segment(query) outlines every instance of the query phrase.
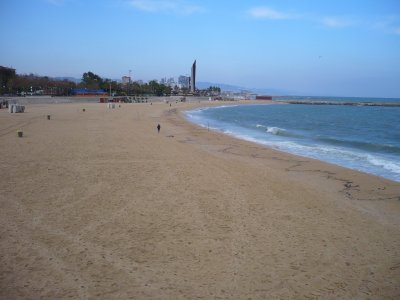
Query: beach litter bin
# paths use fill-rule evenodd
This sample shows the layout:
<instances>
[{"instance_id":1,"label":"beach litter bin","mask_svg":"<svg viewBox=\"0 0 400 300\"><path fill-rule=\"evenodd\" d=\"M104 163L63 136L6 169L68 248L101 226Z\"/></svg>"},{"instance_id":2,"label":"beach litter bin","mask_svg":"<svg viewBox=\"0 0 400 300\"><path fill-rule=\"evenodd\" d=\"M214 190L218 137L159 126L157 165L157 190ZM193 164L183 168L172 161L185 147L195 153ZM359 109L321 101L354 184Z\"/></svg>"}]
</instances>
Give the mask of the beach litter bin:
<instances>
[{"instance_id":1,"label":"beach litter bin","mask_svg":"<svg viewBox=\"0 0 400 300\"><path fill-rule=\"evenodd\" d=\"M21 130L17 131L18 138L19 136L20 138L23 137L23 132L24 131Z\"/></svg>"}]
</instances>

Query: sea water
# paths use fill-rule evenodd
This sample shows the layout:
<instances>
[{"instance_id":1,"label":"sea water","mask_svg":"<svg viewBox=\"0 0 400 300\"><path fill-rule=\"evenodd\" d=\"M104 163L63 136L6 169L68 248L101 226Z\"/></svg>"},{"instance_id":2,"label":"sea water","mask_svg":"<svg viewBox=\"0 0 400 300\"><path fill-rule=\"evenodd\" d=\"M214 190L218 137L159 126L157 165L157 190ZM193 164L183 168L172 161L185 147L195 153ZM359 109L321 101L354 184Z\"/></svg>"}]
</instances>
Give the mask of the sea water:
<instances>
[{"instance_id":1,"label":"sea water","mask_svg":"<svg viewBox=\"0 0 400 300\"><path fill-rule=\"evenodd\" d=\"M188 120L207 128L228 134L235 137L254 142L283 151L302 156L313 158L368 173L376 175L400 182L400 107L368 106L318 105L284 104L257 105L245 105L225 106L199 109L186 112ZM380 99L376 99L376 103L389 102ZM400 103L400 99L390 99L394 102ZM332 102L332 97L327 99Z\"/></svg>"}]
</instances>

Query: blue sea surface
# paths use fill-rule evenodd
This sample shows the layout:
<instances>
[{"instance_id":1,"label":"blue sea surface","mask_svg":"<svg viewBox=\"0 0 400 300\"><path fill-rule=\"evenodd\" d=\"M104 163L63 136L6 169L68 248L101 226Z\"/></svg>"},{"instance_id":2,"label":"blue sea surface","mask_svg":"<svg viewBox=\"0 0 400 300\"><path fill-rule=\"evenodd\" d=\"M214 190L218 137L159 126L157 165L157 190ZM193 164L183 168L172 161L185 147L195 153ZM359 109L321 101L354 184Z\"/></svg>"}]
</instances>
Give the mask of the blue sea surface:
<instances>
[{"instance_id":1,"label":"blue sea surface","mask_svg":"<svg viewBox=\"0 0 400 300\"><path fill-rule=\"evenodd\" d=\"M225 106L199 109L186 112L187 119L196 124L246 140L262 144L283 151L294 154L317 159L353 169L376 175L400 182L400 107L364 106L281 104L265 105L245 105ZM395 102L400 100L394 98Z\"/></svg>"},{"instance_id":2,"label":"blue sea surface","mask_svg":"<svg viewBox=\"0 0 400 300\"><path fill-rule=\"evenodd\" d=\"M274 97L274 100L291 101L295 100L306 101L323 101L343 103L343 102L350 103L375 103L379 104L384 103L393 103L400 104L400 99L398 98L383 98L361 97L337 97L315 96L310 96L306 97L302 96L281 96L277 97Z\"/></svg>"}]
</instances>

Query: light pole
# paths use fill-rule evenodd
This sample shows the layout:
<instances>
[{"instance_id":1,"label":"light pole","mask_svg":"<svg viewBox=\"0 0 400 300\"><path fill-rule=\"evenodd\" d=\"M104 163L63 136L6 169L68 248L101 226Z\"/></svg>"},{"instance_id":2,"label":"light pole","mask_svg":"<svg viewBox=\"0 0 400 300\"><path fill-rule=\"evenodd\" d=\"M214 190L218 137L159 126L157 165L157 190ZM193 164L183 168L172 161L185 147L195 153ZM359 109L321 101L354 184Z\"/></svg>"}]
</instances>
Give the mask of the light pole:
<instances>
[{"instance_id":1,"label":"light pole","mask_svg":"<svg viewBox=\"0 0 400 300\"><path fill-rule=\"evenodd\" d=\"M130 91L131 79L131 71L133 70L129 70L129 75L128 90L128 97L130 95Z\"/></svg>"}]
</instances>

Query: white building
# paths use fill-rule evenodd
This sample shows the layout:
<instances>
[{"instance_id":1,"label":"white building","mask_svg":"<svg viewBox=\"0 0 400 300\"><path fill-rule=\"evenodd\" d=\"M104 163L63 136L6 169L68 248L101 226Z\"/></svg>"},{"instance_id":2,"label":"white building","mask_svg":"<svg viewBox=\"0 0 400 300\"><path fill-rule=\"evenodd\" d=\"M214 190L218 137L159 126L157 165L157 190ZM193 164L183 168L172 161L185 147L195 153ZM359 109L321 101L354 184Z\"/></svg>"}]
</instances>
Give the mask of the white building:
<instances>
[{"instance_id":1,"label":"white building","mask_svg":"<svg viewBox=\"0 0 400 300\"><path fill-rule=\"evenodd\" d=\"M131 77L129 76L123 76L122 79L122 84L127 84L131 82Z\"/></svg>"}]
</instances>

